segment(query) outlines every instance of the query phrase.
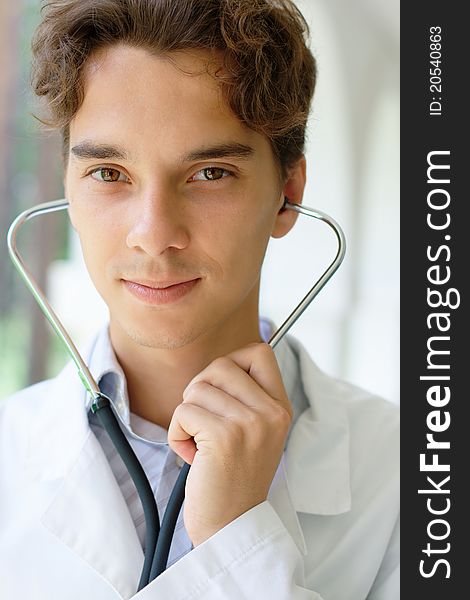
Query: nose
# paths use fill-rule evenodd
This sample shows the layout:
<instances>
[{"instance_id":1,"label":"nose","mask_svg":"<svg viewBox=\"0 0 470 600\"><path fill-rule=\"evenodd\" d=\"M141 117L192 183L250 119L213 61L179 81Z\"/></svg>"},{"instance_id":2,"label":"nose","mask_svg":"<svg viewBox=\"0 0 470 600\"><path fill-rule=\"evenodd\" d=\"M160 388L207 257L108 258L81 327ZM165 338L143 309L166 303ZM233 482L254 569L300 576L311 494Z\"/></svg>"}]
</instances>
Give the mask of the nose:
<instances>
[{"instance_id":1,"label":"nose","mask_svg":"<svg viewBox=\"0 0 470 600\"><path fill-rule=\"evenodd\" d=\"M185 217L184 208L173 195L164 190L150 192L140 198L135 204L132 210L131 224L126 241L128 247L140 249L151 256L159 256L169 249L183 249L188 246L190 237Z\"/></svg>"}]
</instances>

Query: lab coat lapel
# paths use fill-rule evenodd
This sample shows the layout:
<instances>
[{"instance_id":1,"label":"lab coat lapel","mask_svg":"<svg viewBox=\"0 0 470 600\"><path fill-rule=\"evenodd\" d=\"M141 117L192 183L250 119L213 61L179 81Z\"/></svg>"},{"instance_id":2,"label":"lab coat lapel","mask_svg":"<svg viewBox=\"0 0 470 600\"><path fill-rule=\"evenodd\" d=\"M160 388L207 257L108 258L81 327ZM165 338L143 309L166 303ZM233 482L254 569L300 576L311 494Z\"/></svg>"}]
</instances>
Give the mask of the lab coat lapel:
<instances>
[{"instance_id":1,"label":"lab coat lapel","mask_svg":"<svg viewBox=\"0 0 470 600\"><path fill-rule=\"evenodd\" d=\"M292 502L287 483L285 463L284 455L282 457L272 482L267 499L275 510L297 546L299 550L303 555L307 555L307 549L306 544L296 511Z\"/></svg>"},{"instance_id":2,"label":"lab coat lapel","mask_svg":"<svg viewBox=\"0 0 470 600\"><path fill-rule=\"evenodd\" d=\"M292 428L286 452L286 471L289 491L295 508L298 512L322 515L332 515L344 513L351 509L349 446L349 423L342 384L329 378L315 365L306 351L298 341L288 336L289 344L298 360L302 384L310 405L300 416Z\"/></svg>"},{"instance_id":3,"label":"lab coat lapel","mask_svg":"<svg viewBox=\"0 0 470 600\"><path fill-rule=\"evenodd\" d=\"M99 443L89 426L85 406L86 395L73 366L69 364L57 378L51 388L50 397L44 398L43 423L38 424L28 467L35 471L45 492L54 489L53 498L41 518L42 524L59 540L93 568L124 598L132 596L136 590L143 562L143 552L128 508L106 458Z\"/></svg>"}]
</instances>

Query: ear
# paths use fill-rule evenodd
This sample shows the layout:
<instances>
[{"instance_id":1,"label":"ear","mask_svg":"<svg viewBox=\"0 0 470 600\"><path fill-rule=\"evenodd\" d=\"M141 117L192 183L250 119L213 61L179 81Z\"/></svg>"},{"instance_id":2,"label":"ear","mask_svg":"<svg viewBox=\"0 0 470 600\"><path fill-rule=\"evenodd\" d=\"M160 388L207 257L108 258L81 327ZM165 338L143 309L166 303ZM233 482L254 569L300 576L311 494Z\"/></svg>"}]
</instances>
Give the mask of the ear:
<instances>
[{"instance_id":1,"label":"ear","mask_svg":"<svg viewBox=\"0 0 470 600\"><path fill-rule=\"evenodd\" d=\"M298 213L284 208L284 199L287 198L289 202L299 204L302 202L303 194L306 182L306 160L303 154L300 159L292 166L288 169L288 177L284 184L280 201L279 211L276 217L271 235L274 238L280 238L287 234L293 227L298 217Z\"/></svg>"}]
</instances>

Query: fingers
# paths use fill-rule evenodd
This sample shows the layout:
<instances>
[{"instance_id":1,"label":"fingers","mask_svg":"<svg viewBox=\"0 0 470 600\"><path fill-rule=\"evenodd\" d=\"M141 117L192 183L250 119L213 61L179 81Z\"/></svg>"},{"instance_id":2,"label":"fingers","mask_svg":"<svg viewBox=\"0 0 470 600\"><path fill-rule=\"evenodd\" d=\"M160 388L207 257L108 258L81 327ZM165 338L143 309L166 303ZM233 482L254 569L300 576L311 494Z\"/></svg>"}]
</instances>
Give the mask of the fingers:
<instances>
[{"instance_id":1,"label":"fingers","mask_svg":"<svg viewBox=\"0 0 470 600\"><path fill-rule=\"evenodd\" d=\"M168 431L168 441L171 448L191 466L185 489L185 526L194 544L199 544L252 507L265 500L282 453L292 417L292 411L272 349L265 344L254 344L215 360L193 379L183 393L183 402L175 409Z\"/></svg>"},{"instance_id":2,"label":"fingers","mask_svg":"<svg viewBox=\"0 0 470 600\"><path fill-rule=\"evenodd\" d=\"M274 401L278 403L292 415L292 407L287 397L275 355L269 345L260 343L247 346L215 360L192 380L187 387L183 396L188 392L193 384L204 381L225 392L247 406L256 409L261 410Z\"/></svg>"},{"instance_id":3,"label":"fingers","mask_svg":"<svg viewBox=\"0 0 470 600\"><path fill-rule=\"evenodd\" d=\"M229 439L235 437L238 443L242 443L243 437L241 423L253 422L252 411L232 397L204 382L194 384L192 391L184 402L177 406L172 417L168 431L168 442L171 448L189 464L191 464L195 453L202 448L217 447L225 447Z\"/></svg>"},{"instance_id":4,"label":"fingers","mask_svg":"<svg viewBox=\"0 0 470 600\"><path fill-rule=\"evenodd\" d=\"M232 438L240 443L244 437L258 439L264 438L268 430L280 432L288 428L292 414L292 407L287 397L274 353L267 344L253 344L215 360L192 380L183 393L183 402L176 408L169 426L168 437L170 445L187 463L191 464L197 449L223 447Z\"/></svg>"},{"instance_id":5,"label":"fingers","mask_svg":"<svg viewBox=\"0 0 470 600\"><path fill-rule=\"evenodd\" d=\"M247 406L254 407L258 406L263 399L262 397L267 396L263 389L236 363L229 357L221 357L215 360L192 380L183 393L183 401L187 400L191 395L194 397L195 386L199 386L204 383L216 388Z\"/></svg>"},{"instance_id":6,"label":"fingers","mask_svg":"<svg viewBox=\"0 0 470 600\"><path fill-rule=\"evenodd\" d=\"M285 395L284 387L276 358L272 349L267 343L257 343L245 347L232 352L228 356L242 369L271 397L280 400L278 397L281 393Z\"/></svg>"},{"instance_id":7,"label":"fingers","mask_svg":"<svg viewBox=\"0 0 470 600\"><path fill-rule=\"evenodd\" d=\"M183 397L183 402L204 408L220 418L231 419L241 419L246 418L249 414L249 410L246 405L230 394L206 381L196 381L189 386L184 392Z\"/></svg>"},{"instance_id":8,"label":"fingers","mask_svg":"<svg viewBox=\"0 0 470 600\"><path fill-rule=\"evenodd\" d=\"M193 459L199 444L208 443L212 443L223 435L223 425L222 420L218 416L211 413L202 407L188 403L184 403L177 406L175 410L168 429L168 442L171 448L189 464L192 464Z\"/></svg>"}]
</instances>

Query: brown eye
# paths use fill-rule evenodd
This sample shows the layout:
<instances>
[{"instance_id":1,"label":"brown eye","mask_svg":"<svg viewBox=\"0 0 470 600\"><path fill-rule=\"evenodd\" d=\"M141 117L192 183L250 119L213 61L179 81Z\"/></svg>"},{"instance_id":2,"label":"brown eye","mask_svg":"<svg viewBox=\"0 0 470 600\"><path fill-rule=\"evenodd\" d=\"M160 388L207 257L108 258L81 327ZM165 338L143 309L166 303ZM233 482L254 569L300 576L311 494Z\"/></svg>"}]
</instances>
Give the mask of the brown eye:
<instances>
[{"instance_id":1,"label":"brown eye","mask_svg":"<svg viewBox=\"0 0 470 600\"><path fill-rule=\"evenodd\" d=\"M234 176L233 172L223 168L219 167L211 166L202 169L198 171L192 176L191 181L216 181L224 179L228 177Z\"/></svg>"},{"instance_id":2,"label":"brown eye","mask_svg":"<svg viewBox=\"0 0 470 600\"><path fill-rule=\"evenodd\" d=\"M208 167L210 168L205 168L203 171L206 178L210 180L216 180L222 178L223 174L225 170L221 168L213 167Z\"/></svg>"},{"instance_id":3,"label":"brown eye","mask_svg":"<svg viewBox=\"0 0 470 600\"><path fill-rule=\"evenodd\" d=\"M126 177L117 169L112 168L108 167L102 167L97 169L91 173L92 178L98 181L105 182L110 183L108 182L126 181ZM98 177L95 176L98 175Z\"/></svg>"}]
</instances>

